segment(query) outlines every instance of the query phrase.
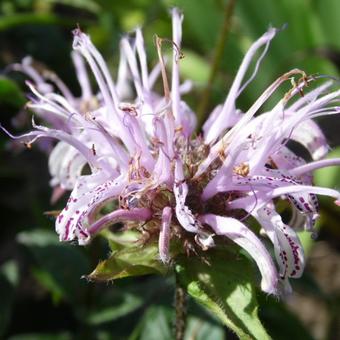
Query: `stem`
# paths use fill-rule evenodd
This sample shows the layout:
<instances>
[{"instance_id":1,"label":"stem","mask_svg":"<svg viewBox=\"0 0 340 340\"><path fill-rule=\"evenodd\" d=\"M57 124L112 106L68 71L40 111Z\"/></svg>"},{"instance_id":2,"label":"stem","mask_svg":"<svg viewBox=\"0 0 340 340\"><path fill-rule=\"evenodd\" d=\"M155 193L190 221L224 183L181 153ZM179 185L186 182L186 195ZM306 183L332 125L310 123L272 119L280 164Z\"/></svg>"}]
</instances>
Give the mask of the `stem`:
<instances>
[{"instance_id":1,"label":"stem","mask_svg":"<svg viewBox=\"0 0 340 340\"><path fill-rule=\"evenodd\" d=\"M187 311L186 294L185 290L180 286L178 281L176 277L175 298L175 310L176 314L175 333L175 340L182 340L184 339L186 324Z\"/></svg>"},{"instance_id":2,"label":"stem","mask_svg":"<svg viewBox=\"0 0 340 340\"><path fill-rule=\"evenodd\" d=\"M212 86L215 79L219 70L225 46L228 36L230 30L232 14L233 14L236 2L236 0L228 0L228 1L225 7L223 23L217 42L214 52L211 69L207 85L203 91L201 99L199 103L197 111L198 121L198 127L200 128L203 124L206 118L206 112L208 108L210 99Z\"/></svg>"}]
</instances>

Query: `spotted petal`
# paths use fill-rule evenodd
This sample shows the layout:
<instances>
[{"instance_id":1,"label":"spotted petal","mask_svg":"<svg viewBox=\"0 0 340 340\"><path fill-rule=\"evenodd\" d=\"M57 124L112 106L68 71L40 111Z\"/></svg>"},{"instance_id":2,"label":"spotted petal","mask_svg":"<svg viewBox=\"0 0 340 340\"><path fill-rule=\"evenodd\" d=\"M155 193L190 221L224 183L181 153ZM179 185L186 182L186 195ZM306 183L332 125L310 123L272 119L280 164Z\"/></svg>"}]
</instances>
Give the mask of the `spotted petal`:
<instances>
[{"instance_id":1,"label":"spotted petal","mask_svg":"<svg viewBox=\"0 0 340 340\"><path fill-rule=\"evenodd\" d=\"M87 230L84 221L89 214L109 198L113 199L117 197L121 191L124 184L124 178L109 179L103 172L98 172L87 176L83 176L79 178L75 187L70 196L67 204L56 220L56 230L62 241L70 241L77 239L80 244L85 244L89 242L90 238L90 234Z\"/></svg>"},{"instance_id":2,"label":"spotted petal","mask_svg":"<svg viewBox=\"0 0 340 340\"><path fill-rule=\"evenodd\" d=\"M288 278L297 278L301 276L303 272L305 264L303 249L299 239L294 230L282 222L281 216L275 212L271 207L265 207L262 209L258 210L256 218L258 219L262 227L264 228L274 245L275 256L280 268L280 276L284 282Z\"/></svg>"}]
</instances>

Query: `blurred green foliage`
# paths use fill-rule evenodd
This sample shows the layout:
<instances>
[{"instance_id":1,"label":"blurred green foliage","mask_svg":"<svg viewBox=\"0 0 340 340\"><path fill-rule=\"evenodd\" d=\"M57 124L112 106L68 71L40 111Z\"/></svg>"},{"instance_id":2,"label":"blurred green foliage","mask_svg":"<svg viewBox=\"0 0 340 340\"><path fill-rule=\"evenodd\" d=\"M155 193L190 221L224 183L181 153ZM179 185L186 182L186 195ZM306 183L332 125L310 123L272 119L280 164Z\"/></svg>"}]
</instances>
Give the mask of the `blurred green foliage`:
<instances>
[{"instance_id":1,"label":"blurred green foliage","mask_svg":"<svg viewBox=\"0 0 340 340\"><path fill-rule=\"evenodd\" d=\"M2 223L0 242L0 336L13 340L60 339L173 339L173 282L171 277L144 276L140 278L129 278L110 284L88 282L80 277L90 273L100 260L107 257L110 248L102 239L96 239L87 249L59 243L53 229L53 222L41 213L51 209L46 159L38 150L25 151L15 149L2 134L0 140L1 149L0 182L2 193L0 200ZM75 93L79 92L70 60L72 38L71 31L77 24L90 35L115 74L118 57L118 43L121 35L137 26L143 26L146 48L152 62L156 63L156 51L153 41L154 34L164 37L171 37L171 28L168 10L171 6L179 6L185 14L183 50L185 57L181 65L183 77L194 80L194 91L184 99L195 109L210 73L213 53L221 26L226 0L114 0L1 0L0 5L0 69L5 70L0 78L0 103L1 123L12 131L28 129L29 116L17 115L24 105L26 89L19 75L6 72L6 65L21 60L26 54L47 65L65 81ZM256 78L239 100L240 108L247 108L274 79L291 68L301 68L309 74L327 74L338 77L340 65L340 2L336 0L238 0L219 71L213 84L209 109L223 101L243 55L252 42L266 30L269 25L280 27L287 23L288 27L275 38ZM300 315L292 313L284 304L258 293L260 319L274 339L300 338L310 339L317 336L301 324ZM190 301L186 339L232 339L236 337L199 306ZM328 306L331 322L325 325L327 334L333 339L340 338L339 313L340 292L327 295L308 271L295 287L299 293L315 297ZM340 244L339 213L330 201L322 200L320 231L319 239L326 241L339 252ZM339 171L334 167L317 174L316 182L331 187L339 187ZM340 142L339 125L334 117L321 123L333 147ZM302 238L310 254L314 244L309 235ZM266 106L270 107L284 92L277 93ZM198 275L194 265L190 276ZM224 270L232 278L231 267ZM128 261L130 255L125 253L122 259ZM111 240L111 247L118 244L117 240ZM63 207L62 200L55 209ZM338 149L333 152L339 155Z\"/></svg>"}]
</instances>

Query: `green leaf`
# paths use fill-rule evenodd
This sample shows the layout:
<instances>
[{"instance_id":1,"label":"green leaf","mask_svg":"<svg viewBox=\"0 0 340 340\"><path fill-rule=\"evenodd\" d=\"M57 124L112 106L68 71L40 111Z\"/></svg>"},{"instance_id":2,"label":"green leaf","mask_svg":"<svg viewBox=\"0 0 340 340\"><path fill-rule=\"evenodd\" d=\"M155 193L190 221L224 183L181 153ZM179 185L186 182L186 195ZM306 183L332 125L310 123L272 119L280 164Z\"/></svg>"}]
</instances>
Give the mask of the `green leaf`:
<instances>
[{"instance_id":1,"label":"green leaf","mask_svg":"<svg viewBox=\"0 0 340 340\"><path fill-rule=\"evenodd\" d=\"M136 231L132 230L128 230L121 232L111 232L110 230L106 229L101 232L101 236L102 234L108 242L110 247L113 252L121 249L135 247L140 235L140 233Z\"/></svg>"},{"instance_id":2,"label":"green leaf","mask_svg":"<svg viewBox=\"0 0 340 340\"><path fill-rule=\"evenodd\" d=\"M161 306L153 306L148 308L144 315L142 320L129 338L129 340L137 340L135 339L144 340L171 340L174 338L173 333L172 323L173 317L173 311L169 308Z\"/></svg>"},{"instance_id":3,"label":"green leaf","mask_svg":"<svg viewBox=\"0 0 340 340\"><path fill-rule=\"evenodd\" d=\"M310 253L313 247L315 243L315 239L313 239L312 234L310 231L306 231L304 230L302 231L298 231L298 236L300 240L303 247L304 253L307 258ZM315 228L315 230L319 230L319 225L320 225L319 221L317 221L317 225Z\"/></svg>"},{"instance_id":4,"label":"green leaf","mask_svg":"<svg viewBox=\"0 0 340 340\"><path fill-rule=\"evenodd\" d=\"M314 1L312 2L315 7L315 13L317 13L317 18L320 20L322 29L325 37L324 46L333 46L339 49L340 45L339 39L340 29L338 22L339 22L339 18L338 14L340 10L340 2L337 0L323 0L322 2L318 1Z\"/></svg>"},{"instance_id":5,"label":"green leaf","mask_svg":"<svg viewBox=\"0 0 340 340\"><path fill-rule=\"evenodd\" d=\"M57 235L51 231L46 230L34 229L36 230L22 232L17 235L17 241L22 244L28 247L45 247L54 245L58 245L59 243Z\"/></svg>"},{"instance_id":6,"label":"green leaf","mask_svg":"<svg viewBox=\"0 0 340 340\"><path fill-rule=\"evenodd\" d=\"M19 281L19 272L17 264L13 259L2 264L0 271L0 275L3 275L10 284L14 287L16 287Z\"/></svg>"},{"instance_id":7,"label":"green leaf","mask_svg":"<svg viewBox=\"0 0 340 340\"><path fill-rule=\"evenodd\" d=\"M190 32L192 38L197 44L198 49L208 51L214 48L217 36L220 30L223 17L223 11L216 3L216 1L206 0L200 0L198 5L196 0L166 0L165 3L166 7L178 6L185 14L184 29L183 31L185 40L187 35Z\"/></svg>"},{"instance_id":8,"label":"green leaf","mask_svg":"<svg viewBox=\"0 0 340 340\"><path fill-rule=\"evenodd\" d=\"M51 292L54 299L57 300L62 296L72 302L76 303L83 299L86 287L86 282L80 278L89 271L90 267L89 261L80 247L71 246L71 245L59 242L56 234L51 231L35 229L36 230L19 233L17 237L18 242L26 246L32 253L36 261L39 268L34 269L34 275L45 288Z\"/></svg>"},{"instance_id":9,"label":"green leaf","mask_svg":"<svg viewBox=\"0 0 340 340\"><path fill-rule=\"evenodd\" d=\"M2 105L8 105L12 106L16 108L20 108L26 102L25 98L17 84L13 81L7 78L3 77L0 76L0 100Z\"/></svg>"},{"instance_id":10,"label":"green leaf","mask_svg":"<svg viewBox=\"0 0 340 340\"><path fill-rule=\"evenodd\" d=\"M56 15L48 13L14 13L16 14L5 16L0 16L0 32L8 30L18 26L27 25L61 25L70 27L74 27L74 19L70 19L65 17L64 18L56 16ZM89 20L87 19L82 21L82 25L88 24Z\"/></svg>"},{"instance_id":11,"label":"green leaf","mask_svg":"<svg viewBox=\"0 0 340 340\"><path fill-rule=\"evenodd\" d=\"M214 340L225 340L225 332L222 326L212 323L200 318L194 317L189 316L188 319L184 339L187 340L193 339L198 340L207 340L205 339Z\"/></svg>"},{"instance_id":12,"label":"green leaf","mask_svg":"<svg viewBox=\"0 0 340 340\"><path fill-rule=\"evenodd\" d=\"M317 224L318 229L325 229L329 232L335 237L340 237L339 224L339 207L337 207L332 198L325 196L320 196L318 197L320 204L320 218ZM314 181L315 185L335 189L339 188L340 184L340 177L339 166L332 166L328 167L319 169L314 172ZM326 158L329 159L336 158L340 158L340 147L337 147L328 154ZM328 125L329 130L332 125ZM336 132L336 127L333 131Z\"/></svg>"},{"instance_id":13,"label":"green leaf","mask_svg":"<svg viewBox=\"0 0 340 340\"><path fill-rule=\"evenodd\" d=\"M314 179L315 185L325 187L332 188L339 187L340 183L340 177L339 166L331 166L325 168L319 169L314 172ZM340 147L337 147L329 153L328 154L326 158L329 159L336 158L340 158Z\"/></svg>"},{"instance_id":14,"label":"green leaf","mask_svg":"<svg viewBox=\"0 0 340 340\"><path fill-rule=\"evenodd\" d=\"M0 267L0 302L1 300L0 307L0 335L3 335L9 322L11 316L11 312L14 299L15 288L18 282L18 271L17 264L13 261L9 261L5 263Z\"/></svg>"},{"instance_id":15,"label":"green leaf","mask_svg":"<svg viewBox=\"0 0 340 340\"><path fill-rule=\"evenodd\" d=\"M109 322L126 315L134 311L140 307L143 303L143 299L136 295L128 293L120 292L120 296L122 300L119 305L115 304L110 304L112 305L105 308L100 309L88 314L86 319L88 324L94 325L98 325L107 322Z\"/></svg>"},{"instance_id":16,"label":"green leaf","mask_svg":"<svg viewBox=\"0 0 340 340\"><path fill-rule=\"evenodd\" d=\"M129 339L130 340L160 340L158 339L166 340L170 340L174 339L174 326L173 326L175 315L174 311L169 307L159 305L155 305L147 309L143 317L133 332ZM184 340L189 340L193 339L198 340L224 340L225 336L223 327L219 325L196 316L188 315L184 337Z\"/></svg>"},{"instance_id":17,"label":"green leaf","mask_svg":"<svg viewBox=\"0 0 340 340\"><path fill-rule=\"evenodd\" d=\"M32 273L36 280L47 290L52 293L52 299L54 303L58 303L62 298L64 296L64 292L61 286L60 286L49 272L39 268L32 268Z\"/></svg>"},{"instance_id":18,"label":"green leaf","mask_svg":"<svg viewBox=\"0 0 340 340\"><path fill-rule=\"evenodd\" d=\"M81 9L97 14L99 13L101 9L99 5L96 1L88 0L45 0L46 3L56 4L60 4L68 6L71 6L76 8Z\"/></svg>"},{"instance_id":19,"label":"green leaf","mask_svg":"<svg viewBox=\"0 0 340 340\"><path fill-rule=\"evenodd\" d=\"M156 273L160 274L164 274L167 272L168 268L162 264L158 257L158 246L155 244L146 244L148 245L141 246L129 247L113 252L109 259L100 262L96 268L87 278L91 280L107 281L131 276L137 276Z\"/></svg>"},{"instance_id":20,"label":"green leaf","mask_svg":"<svg viewBox=\"0 0 340 340\"><path fill-rule=\"evenodd\" d=\"M135 29L135 27L142 27L145 21L145 14L143 10L130 9L130 10L126 15L121 18L121 22L123 30L127 32Z\"/></svg>"},{"instance_id":21,"label":"green leaf","mask_svg":"<svg viewBox=\"0 0 340 340\"><path fill-rule=\"evenodd\" d=\"M258 305L255 294L254 279L252 273L253 269L249 261L244 257L240 255L236 256L226 251L218 251L216 250L207 255L204 262L197 257L180 257L176 266L176 271L179 281L191 296L198 302L204 306L237 334L242 339L259 339L264 340L270 338L260 321L258 317Z\"/></svg>"},{"instance_id":22,"label":"green leaf","mask_svg":"<svg viewBox=\"0 0 340 340\"><path fill-rule=\"evenodd\" d=\"M189 79L199 85L203 85L208 81L210 70L209 64L207 63L205 59L200 56L196 53L190 50L183 50L184 58L180 62L181 75L182 75L184 79Z\"/></svg>"},{"instance_id":23,"label":"green leaf","mask_svg":"<svg viewBox=\"0 0 340 340\"><path fill-rule=\"evenodd\" d=\"M297 316L290 312L284 304L276 299L265 295L264 294L260 294L259 298L261 306L260 315L264 321L274 340L280 340L293 339L306 340L313 340L313 338Z\"/></svg>"}]
</instances>

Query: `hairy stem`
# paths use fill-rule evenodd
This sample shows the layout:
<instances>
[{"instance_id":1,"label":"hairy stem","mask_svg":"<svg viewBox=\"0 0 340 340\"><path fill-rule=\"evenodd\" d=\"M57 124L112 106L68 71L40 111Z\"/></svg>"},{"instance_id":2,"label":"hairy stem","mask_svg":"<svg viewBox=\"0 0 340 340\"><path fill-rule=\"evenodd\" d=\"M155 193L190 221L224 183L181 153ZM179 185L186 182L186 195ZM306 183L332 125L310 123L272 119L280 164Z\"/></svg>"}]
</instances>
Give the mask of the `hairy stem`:
<instances>
[{"instance_id":1,"label":"hairy stem","mask_svg":"<svg viewBox=\"0 0 340 340\"><path fill-rule=\"evenodd\" d=\"M200 128L206 119L207 111L209 104L211 93L212 86L218 73L223 55L224 50L230 29L232 16L235 8L236 0L228 0L228 1L225 7L224 14L223 24L217 41L213 56L211 69L207 85L203 91L197 110L198 122L198 127Z\"/></svg>"},{"instance_id":2,"label":"hairy stem","mask_svg":"<svg viewBox=\"0 0 340 340\"><path fill-rule=\"evenodd\" d=\"M180 286L177 279L176 278L175 299L175 310L176 314L175 329L175 339L178 340L183 340L185 332L186 324L187 311L186 294L185 290Z\"/></svg>"}]
</instances>

